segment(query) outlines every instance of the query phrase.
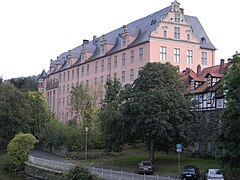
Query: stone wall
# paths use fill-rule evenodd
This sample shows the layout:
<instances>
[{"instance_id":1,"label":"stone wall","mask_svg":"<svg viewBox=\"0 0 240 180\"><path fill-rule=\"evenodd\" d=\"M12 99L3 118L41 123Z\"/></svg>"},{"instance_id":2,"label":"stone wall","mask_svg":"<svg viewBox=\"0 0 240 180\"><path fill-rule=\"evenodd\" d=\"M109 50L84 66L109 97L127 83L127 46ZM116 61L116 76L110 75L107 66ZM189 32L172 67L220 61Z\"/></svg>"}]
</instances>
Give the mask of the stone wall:
<instances>
[{"instance_id":1,"label":"stone wall","mask_svg":"<svg viewBox=\"0 0 240 180\"><path fill-rule=\"evenodd\" d=\"M53 180L65 180L64 176L62 175L65 174L61 171L56 170L43 167L37 166L27 162L25 162L25 169L24 167L25 174L29 175L30 176L35 177L36 179Z\"/></svg>"},{"instance_id":2,"label":"stone wall","mask_svg":"<svg viewBox=\"0 0 240 180\"><path fill-rule=\"evenodd\" d=\"M216 148L216 142L215 144L216 139L217 131L218 133L219 124L221 121L220 117L222 110L207 110L205 111L200 111L196 112L197 116L198 129L197 136L197 140L195 144L194 151L194 153L198 154L203 157L205 156L216 157L217 153Z\"/></svg>"}]
</instances>

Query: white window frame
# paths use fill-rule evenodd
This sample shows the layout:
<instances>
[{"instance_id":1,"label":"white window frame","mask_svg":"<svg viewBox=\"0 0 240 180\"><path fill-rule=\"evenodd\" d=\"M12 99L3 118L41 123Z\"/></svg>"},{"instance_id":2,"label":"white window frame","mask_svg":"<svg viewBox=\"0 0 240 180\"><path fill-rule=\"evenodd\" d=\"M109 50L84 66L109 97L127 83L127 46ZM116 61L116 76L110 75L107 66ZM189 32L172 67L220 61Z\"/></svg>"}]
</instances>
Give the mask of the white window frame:
<instances>
[{"instance_id":1,"label":"white window frame","mask_svg":"<svg viewBox=\"0 0 240 180\"><path fill-rule=\"evenodd\" d=\"M174 39L179 40L180 40L180 27L175 26L174 29Z\"/></svg>"},{"instance_id":2,"label":"white window frame","mask_svg":"<svg viewBox=\"0 0 240 180\"><path fill-rule=\"evenodd\" d=\"M201 64L207 66L208 57L208 53L206 52L201 52Z\"/></svg>"},{"instance_id":3,"label":"white window frame","mask_svg":"<svg viewBox=\"0 0 240 180\"><path fill-rule=\"evenodd\" d=\"M187 50L187 64L193 64L193 50Z\"/></svg>"},{"instance_id":4,"label":"white window frame","mask_svg":"<svg viewBox=\"0 0 240 180\"><path fill-rule=\"evenodd\" d=\"M174 48L174 62L176 63L180 63L180 48Z\"/></svg>"},{"instance_id":5,"label":"white window frame","mask_svg":"<svg viewBox=\"0 0 240 180\"><path fill-rule=\"evenodd\" d=\"M167 47L163 46L160 46L160 61L165 62L167 61Z\"/></svg>"}]
</instances>

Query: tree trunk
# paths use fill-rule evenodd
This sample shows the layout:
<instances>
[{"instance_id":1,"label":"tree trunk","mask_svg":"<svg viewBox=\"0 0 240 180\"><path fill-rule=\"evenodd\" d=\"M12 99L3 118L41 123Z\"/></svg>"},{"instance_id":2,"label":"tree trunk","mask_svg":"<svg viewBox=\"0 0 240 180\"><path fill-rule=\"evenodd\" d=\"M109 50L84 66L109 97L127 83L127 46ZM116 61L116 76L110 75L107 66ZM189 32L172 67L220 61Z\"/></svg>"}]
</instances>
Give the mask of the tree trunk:
<instances>
[{"instance_id":1,"label":"tree trunk","mask_svg":"<svg viewBox=\"0 0 240 180\"><path fill-rule=\"evenodd\" d=\"M154 152L155 154L154 147L154 141L152 138L150 144L149 158L150 161L154 162Z\"/></svg>"}]
</instances>

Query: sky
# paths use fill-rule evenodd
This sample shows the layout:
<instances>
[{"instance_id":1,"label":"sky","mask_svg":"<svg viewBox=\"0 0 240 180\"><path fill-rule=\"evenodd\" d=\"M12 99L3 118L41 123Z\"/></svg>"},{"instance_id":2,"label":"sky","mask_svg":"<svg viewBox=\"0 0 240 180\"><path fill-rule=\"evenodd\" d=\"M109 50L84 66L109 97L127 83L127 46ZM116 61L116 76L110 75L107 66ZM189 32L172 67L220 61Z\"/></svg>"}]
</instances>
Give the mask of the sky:
<instances>
[{"instance_id":1,"label":"sky","mask_svg":"<svg viewBox=\"0 0 240 180\"><path fill-rule=\"evenodd\" d=\"M83 39L91 40L95 34L98 37L131 22L149 15L170 5L175 0L89 0L85 1L77 0L0 0L0 75L4 80L19 77L25 77L40 74L43 69L48 70L50 63L50 59L56 59L60 54L76 47L82 44ZM216 64L219 64L220 59L227 59L240 50L239 20L240 16L239 14L240 0L178 0L186 15L197 16L211 41L217 49L216 54Z\"/></svg>"}]
</instances>

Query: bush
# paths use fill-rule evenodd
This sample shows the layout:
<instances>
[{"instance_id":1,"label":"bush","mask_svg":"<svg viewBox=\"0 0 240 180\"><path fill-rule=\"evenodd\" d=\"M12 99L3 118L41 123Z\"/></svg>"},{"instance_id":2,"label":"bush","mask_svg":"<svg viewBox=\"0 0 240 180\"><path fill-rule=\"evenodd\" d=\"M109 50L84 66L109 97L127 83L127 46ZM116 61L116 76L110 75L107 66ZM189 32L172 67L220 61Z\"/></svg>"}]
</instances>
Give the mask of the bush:
<instances>
[{"instance_id":1,"label":"bush","mask_svg":"<svg viewBox=\"0 0 240 180\"><path fill-rule=\"evenodd\" d=\"M92 174L88 171L89 170L83 167L77 166L73 168L68 171L66 175L67 179L76 180L97 180L97 178L95 176L91 175Z\"/></svg>"},{"instance_id":2,"label":"bush","mask_svg":"<svg viewBox=\"0 0 240 180\"><path fill-rule=\"evenodd\" d=\"M8 154L3 154L5 155L0 156L0 168L5 170L8 171L12 170L13 168L12 162L10 156L6 155Z\"/></svg>"}]
</instances>

